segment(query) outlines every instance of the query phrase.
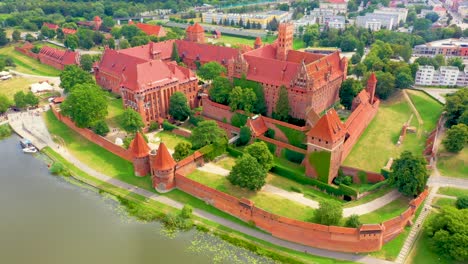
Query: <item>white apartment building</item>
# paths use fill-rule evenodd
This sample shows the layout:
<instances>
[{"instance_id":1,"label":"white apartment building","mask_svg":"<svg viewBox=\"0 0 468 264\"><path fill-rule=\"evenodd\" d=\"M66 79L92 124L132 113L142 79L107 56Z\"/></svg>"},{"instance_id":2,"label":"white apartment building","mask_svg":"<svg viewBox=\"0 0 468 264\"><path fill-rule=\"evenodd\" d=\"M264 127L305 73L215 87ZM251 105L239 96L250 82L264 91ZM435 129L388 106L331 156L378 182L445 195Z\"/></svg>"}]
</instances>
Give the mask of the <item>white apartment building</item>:
<instances>
[{"instance_id":1,"label":"white apartment building","mask_svg":"<svg viewBox=\"0 0 468 264\"><path fill-rule=\"evenodd\" d=\"M230 13L224 14L226 13L222 13L210 12L202 13L202 18L204 23L213 23L213 21L218 24L222 24L226 20L230 25L232 20L237 24L241 19L245 25L249 20L251 24L252 23L256 23L260 24L262 29L266 28L268 23L275 18L279 22L284 22L290 18L289 12L276 10L260 13L250 13L244 14Z\"/></svg>"},{"instance_id":2,"label":"white apartment building","mask_svg":"<svg viewBox=\"0 0 468 264\"><path fill-rule=\"evenodd\" d=\"M398 15L384 14L379 14L369 13L364 16L357 16L356 19L356 26L365 28L370 29L373 31L376 31L382 29L387 29L391 30L398 25Z\"/></svg>"},{"instance_id":3,"label":"white apartment building","mask_svg":"<svg viewBox=\"0 0 468 264\"><path fill-rule=\"evenodd\" d=\"M426 65L424 66L420 66L416 74L415 83L416 85L429 86L455 86L464 87L468 86L468 67L463 71L459 71L458 67L452 66L440 66L439 70L435 70L433 66Z\"/></svg>"},{"instance_id":4,"label":"white apartment building","mask_svg":"<svg viewBox=\"0 0 468 264\"><path fill-rule=\"evenodd\" d=\"M404 8L398 8L386 7L382 7L377 10L374 10L373 14L385 14L396 15L398 18L398 22L406 22L407 17L408 13L408 9Z\"/></svg>"},{"instance_id":5,"label":"white apartment building","mask_svg":"<svg viewBox=\"0 0 468 264\"><path fill-rule=\"evenodd\" d=\"M304 15L301 19L293 21L295 28L297 34L300 26L304 27L309 25L318 24L321 26L327 26L330 28L341 29L345 29L346 25L346 21L344 16L335 16L331 10L313 9L309 15Z\"/></svg>"},{"instance_id":6,"label":"white apartment building","mask_svg":"<svg viewBox=\"0 0 468 264\"><path fill-rule=\"evenodd\" d=\"M332 10L334 16L335 15L342 14L346 14L347 12L347 1L343 0L322 0L321 2L320 0L319 7L321 9L325 9Z\"/></svg>"}]
</instances>

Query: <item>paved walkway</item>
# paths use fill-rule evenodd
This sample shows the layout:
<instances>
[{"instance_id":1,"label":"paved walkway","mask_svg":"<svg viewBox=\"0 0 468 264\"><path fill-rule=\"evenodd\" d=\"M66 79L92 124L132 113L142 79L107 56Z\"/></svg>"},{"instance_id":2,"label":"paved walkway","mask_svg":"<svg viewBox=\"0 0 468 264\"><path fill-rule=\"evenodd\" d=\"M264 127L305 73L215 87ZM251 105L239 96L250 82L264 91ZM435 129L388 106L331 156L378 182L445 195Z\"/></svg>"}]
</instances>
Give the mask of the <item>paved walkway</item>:
<instances>
[{"instance_id":1,"label":"paved walkway","mask_svg":"<svg viewBox=\"0 0 468 264\"><path fill-rule=\"evenodd\" d=\"M34 146L40 150L53 142L51 137L46 127L41 115L42 109L36 109L31 111L21 112L13 112L8 114L8 120L10 125L16 133L22 137L30 140Z\"/></svg>"},{"instance_id":2,"label":"paved walkway","mask_svg":"<svg viewBox=\"0 0 468 264\"><path fill-rule=\"evenodd\" d=\"M343 217L347 217L353 214L361 215L365 214L370 213L384 206L401 197L401 193L400 193L396 190L394 190L384 195L367 203L353 207L345 208L343 211Z\"/></svg>"},{"instance_id":3,"label":"paved walkway","mask_svg":"<svg viewBox=\"0 0 468 264\"><path fill-rule=\"evenodd\" d=\"M458 197L446 195L440 194L436 194L433 196L440 198L444 198L456 200L457 198Z\"/></svg>"},{"instance_id":4,"label":"paved walkway","mask_svg":"<svg viewBox=\"0 0 468 264\"><path fill-rule=\"evenodd\" d=\"M429 94L440 102L444 104L445 104L446 100L446 99L445 95L456 92L458 89L439 88L429 88L419 87L415 87L415 89L427 92Z\"/></svg>"}]
</instances>

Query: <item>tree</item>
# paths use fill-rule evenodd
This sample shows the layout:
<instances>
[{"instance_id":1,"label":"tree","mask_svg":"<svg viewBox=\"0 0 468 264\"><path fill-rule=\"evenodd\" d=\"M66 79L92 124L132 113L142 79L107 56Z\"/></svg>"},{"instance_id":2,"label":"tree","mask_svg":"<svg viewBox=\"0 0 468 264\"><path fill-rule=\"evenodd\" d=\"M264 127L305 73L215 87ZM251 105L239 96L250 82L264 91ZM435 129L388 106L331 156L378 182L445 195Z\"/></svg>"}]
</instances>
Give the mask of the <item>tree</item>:
<instances>
[{"instance_id":1,"label":"tree","mask_svg":"<svg viewBox=\"0 0 468 264\"><path fill-rule=\"evenodd\" d=\"M39 103L39 98L34 95L30 90L29 92L25 94L24 99L25 104L33 107L36 107Z\"/></svg>"},{"instance_id":2,"label":"tree","mask_svg":"<svg viewBox=\"0 0 468 264\"><path fill-rule=\"evenodd\" d=\"M447 65L458 67L460 71L463 71L465 67L465 65L460 57L452 57L454 58L449 58L447 61Z\"/></svg>"},{"instance_id":3,"label":"tree","mask_svg":"<svg viewBox=\"0 0 468 264\"><path fill-rule=\"evenodd\" d=\"M219 128L216 122L211 120L199 122L198 126L192 131L191 140L194 148L197 149L210 144L214 143L219 144L228 137L223 129Z\"/></svg>"},{"instance_id":4,"label":"tree","mask_svg":"<svg viewBox=\"0 0 468 264\"><path fill-rule=\"evenodd\" d=\"M2 114L6 112L7 111L11 104L10 100L4 95L2 94L0 94L0 114Z\"/></svg>"},{"instance_id":5,"label":"tree","mask_svg":"<svg viewBox=\"0 0 468 264\"><path fill-rule=\"evenodd\" d=\"M106 122L103 120L97 120L93 126L93 132L101 136L106 136L109 132L110 131L108 126Z\"/></svg>"},{"instance_id":6,"label":"tree","mask_svg":"<svg viewBox=\"0 0 468 264\"><path fill-rule=\"evenodd\" d=\"M44 25L43 27L42 25L41 31L41 35L45 36L43 37L51 38L51 39L55 37L56 33L55 30L51 29Z\"/></svg>"},{"instance_id":7,"label":"tree","mask_svg":"<svg viewBox=\"0 0 468 264\"><path fill-rule=\"evenodd\" d=\"M335 201L331 200L323 200L319 202L319 207L315 212L315 222L325 225L338 225L341 220L343 214L343 210L342 205Z\"/></svg>"},{"instance_id":8,"label":"tree","mask_svg":"<svg viewBox=\"0 0 468 264\"><path fill-rule=\"evenodd\" d=\"M390 174L389 180L392 185L397 187L399 191L403 194L407 196L413 197L418 195L424 191L428 178L428 173L426 167L426 161L421 157L415 157L412 153L408 151L401 152L400 158L396 159L393 163L391 168L392 170Z\"/></svg>"},{"instance_id":9,"label":"tree","mask_svg":"<svg viewBox=\"0 0 468 264\"><path fill-rule=\"evenodd\" d=\"M426 14L425 17L425 18L429 20L433 23L437 21L439 19L439 15L436 13L434 12L430 12Z\"/></svg>"},{"instance_id":10,"label":"tree","mask_svg":"<svg viewBox=\"0 0 468 264\"><path fill-rule=\"evenodd\" d=\"M15 106L18 108L25 108L27 105L25 98L26 96L24 92L22 91L20 91L14 94L14 98Z\"/></svg>"},{"instance_id":11,"label":"tree","mask_svg":"<svg viewBox=\"0 0 468 264\"><path fill-rule=\"evenodd\" d=\"M107 16L103 18L103 22L102 24L103 26L109 28L113 28L115 24L115 23L112 17L111 16Z\"/></svg>"},{"instance_id":12,"label":"tree","mask_svg":"<svg viewBox=\"0 0 468 264\"><path fill-rule=\"evenodd\" d=\"M242 103L241 101L242 108L246 113L247 114L253 113L252 112L254 108L254 105L257 100L257 98L255 93L252 89L248 88L244 88L243 90L242 88Z\"/></svg>"},{"instance_id":13,"label":"tree","mask_svg":"<svg viewBox=\"0 0 468 264\"><path fill-rule=\"evenodd\" d=\"M247 153L256 159L258 163L262 166L265 171L269 171L273 166L274 161L274 157L272 153L269 151L268 147L265 142L256 142L244 148L246 153Z\"/></svg>"},{"instance_id":14,"label":"tree","mask_svg":"<svg viewBox=\"0 0 468 264\"><path fill-rule=\"evenodd\" d=\"M342 84L339 92L339 96L341 100L341 104L347 108L347 109L351 109L353 99L363 88L362 84L361 82L350 78L345 80Z\"/></svg>"},{"instance_id":15,"label":"tree","mask_svg":"<svg viewBox=\"0 0 468 264\"><path fill-rule=\"evenodd\" d=\"M224 77L218 76L213 81L210 89L209 90L209 95L211 100L218 103L225 104L227 103L229 96L229 94L232 88L232 84L231 84L230 80Z\"/></svg>"},{"instance_id":16,"label":"tree","mask_svg":"<svg viewBox=\"0 0 468 264\"><path fill-rule=\"evenodd\" d=\"M80 58L80 65L83 70L88 72L91 71L92 67L94 61L92 55L88 54L82 54Z\"/></svg>"},{"instance_id":17,"label":"tree","mask_svg":"<svg viewBox=\"0 0 468 264\"><path fill-rule=\"evenodd\" d=\"M428 30L431 26L432 23L431 20L424 18L419 18L421 19L417 19L414 21L413 30L416 31L424 31Z\"/></svg>"},{"instance_id":18,"label":"tree","mask_svg":"<svg viewBox=\"0 0 468 264\"><path fill-rule=\"evenodd\" d=\"M93 84L95 83L91 75L77 66L75 65L69 65L64 67L66 68L60 74L60 81L61 81L60 85L64 90L65 93L70 93L68 92L72 91L73 87L78 84Z\"/></svg>"},{"instance_id":19,"label":"tree","mask_svg":"<svg viewBox=\"0 0 468 264\"><path fill-rule=\"evenodd\" d=\"M122 39L121 41L120 39L119 45L120 49L126 49L130 47L130 44L127 39Z\"/></svg>"},{"instance_id":20,"label":"tree","mask_svg":"<svg viewBox=\"0 0 468 264\"><path fill-rule=\"evenodd\" d=\"M251 138L251 131L249 127L243 126L240 129L239 138L237 141L237 145L240 146L246 145L250 140Z\"/></svg>"},{"instance_id":21,"label":"tree","mask_svg":"<svg viewBox=\"0 0 468 264\"><path fill-rule=\"evenodd\" d=\"M227 178L232 184L254 191L261 189L265 185L266 181L265 181L267 173L259 164L255 158L248 154L243 154L240 158L236 160L236 162Z\"/></svg>"},{"instance_id":22,"label":"tree","mask_svg":"<svg viewBox=\"0 0 468 264\"><path fill-rule=\"evenodd\" d=\"M447 129L446 137L442 142L447 151L457 153L461 151L468 142L468 126L464 124L460 124L456 125L453 125L448 131Z\"/></svg>"},{"instance_id":23,"label":"tree","mask_svg":"<svg viewBox=\"0 0 468 264\"><path fill-rule=\"evenodd\" d=\"M446 101L445 108L447 119L446 126L449 127L456 124L460 123L464 123L468 126L468 122L462 122L463 115L467 112L468 98L468 88L464 88L459 90L455 93L447 96Z\"/></svg>"},{"instance_id":24,"label":"tree","mask_svg":"<svg viewBox=\"0 0 468 264\"><path fill-rule=\"evenodd\" d=\"M409 73L408 73L401 72L396 75L396 78L395 82L396 88L398 88L402 89L412 87L410 86L414 84L414 81L412 77Z\"/></svg>"},{"instance_id":25,"label":"tree","mask_svg":"<svg viewBox=\"0 0 468 264\"><path fill-rule=\"evenodd\" d=\"M359 64L355 64L357 65L353 67L353 72L358 78L364 76L364 75L367 71L367 69L366 65L362 63L357 63Z\"/></svg>"},{"instance_id":26,"label":"tree","mask_svg":"<svg viewBox=\"0 0 468 264\"><path fill-rule=\"evenodd\" d=\"M140 114L134 110L130 108L126 108L121 117L121 125L124 130L131 133L134 133L142 129L145 125Z\"/></svg>"},{"instance_id":27,"label":"tree","mask_svg":"<svg viewBox=\"0 0 468 264\"><path fill-rule=\"evenodd\" d=\"M200 67L197 72L197 75L206 80L212 80L221 75L221 73L226 73L226 68L225 68L220 64L217 62L213 61L205 64Z\"/></svg>"},{"instance_id":28,"label":"tree","mask_svg":"<svg viewBox=\"0 0 468 264\"><path fill-rule=\"evenodd\" d=\"M347 219L345 225L347 227L353 228L357 228L361 226L361 221L360 223L359 216L356 214L351 214Z\"/></svg>"},{"instance_id":29,"label":"tree","mask_svg":"<svg viewBox=\"0 0 468 264\"><path fill-rule=\"evenodd\" d=\"M468 210L466 209L459 210L453 207L449 206L447 207L443 207L441 212L430 218L429 219L425 232L430 237L430 246L439 254L451 257L458 261L463 262L468 260L468 221L465 220L468 218Z\"/></svg>"},{"instance_id":30,"label":"tree","mask_svg":"<svg viewBox=\"0 0 468 264\"><path fill-rule=\"evenodd\" d=\"M283 85L280 86L278 98L276 105L275 112L275 118L280 120L283 121L287 121L289 117L290 107L289 103L288 94L286 87Z\"/></svg>"},{"instance_id":31,"label":"tree","mask_svg":"<svg viewBox=\"0 0 468 264\"><path fill-rule=\"evenodd\" d=\"M456 207L459 209L468 209L468 196L465 195L465 196L458 197L456 203Z\"/></svg>"},{"instance_id":32,"label":"tree","mask_svg":"<svg viewBox=\"0 0 468 264\"><path fill-rule=\"evenodd\" d=\"M2 28L0 28L0 46L4 46L4 45L8 44L9 40L6 35L6 33L4 29Z\"/></svg>"},{"instance_id":33,"label":"tree","mask_svg":"<svg viewBox=\"0 0 468 264\"><path fill-rule=\"evenodd\" d=\"M18 42L21 38L21 34L20 31L16 30L15 29L12 33L12 39L14 42Z\"/></svg>"},{"instance_id":34,"label":"tree","mask_svg":"<svg viewBox=\"0 0 468 264\"><path fill-rule=\"evenodd\" d=\"M362 58L361 55L357 54L359 53L354 53L356 54L353 54L351 58L351 62L352 64L356 64L360 62Z\"/></svg>"},{"instance_id":35,"label":"tree","mask_svg":"<svg viewBox=\"0 0 468 264\"><path fill-rule=\"evenodd\" d=\"M57 35L57 39L62 40L64 39L65 35L62 29L63 28L58 28L56 32Z\"/></svg>"},{"instance_id":36,"label":"tree","mask_svg":"<svg viewBox=\"0 0 468 264\"><path fill-rule=\"evenodd\" d=\"M180 56L179 56L177 47L175 42L174 41L172 48L171 58L172 60L178 62L176 63L180 63L181 61Z\"/></svg>"},{"instance_id":37,"label":"tree","mask_svg":"<svg viewBox=\"0 0 468 264\"><path fill-rule=\"evenodd\" d=\"M84 83L82 84L77 84L69 94L61 106L62 112L65 115L70 117L78 127L91 127L97 120L102 120L108 115L107 106L107 100L103 91L96 84L88 83Z\"/></svg>"},{"instance_id":38,"label":"tree","mask_svg":"<svg viewBox=\"0 0 468 264\"><path fill-rule=\"evenodd\" d=\"M229 104L231 111L234 111L241 108L243 97L243 91L241 87L237 86L233 88L229 94Z\"/></svg>"},{"instance_id":39,"label":"tree","mask_svg":"<svg viewBox=\"0 0 468 264\"><path fill-rule=\"evenodd\" d=\"M386 99L392 94L393 94L395 86L395 77L391 74L392 73L379 71L375 73L376 75L377 80L378 80L376 88L376 93L378 97L382 99Z\"/></svg>"},{"instance_id":40,"label":"tree","mask_svg":"<svg viewBox=\"0 0 468 264\"><path fill-rule=\"evenodd\" d=\"M169 114L175 119L181 121L186 120L187 118L190 114L190 108L189 108L186 96L181 92L176 92L170 97L169 108Z\"/></svg>"},{"instance_id":41,"label":"tree","mask_svg":"<svg viewBox=\"0 0 468 264\"><path fill-rule=\"evenodd\" d=\"M183 159L189 155L191 151L192 145L192 144L188 142L182 141L183 142L179 142L175 147L175 150L173 156L173 158L177 161L179 161Z\"/></svg>"},{"instance_id":42,"label":"tree","mask_svg":"<svg viewBox=\"0 0 468 264\"><path fill-rule=\"evenodd\" d=\"M115 39L111 37L112 38L105 39L103 43L105 47L107 45L109 48L114 49L115 49Z\"/></svg>"},{"instance_id":43,"label":"tree","mask_svg":"<svg viewBox=\"0 0 468 264\"><path fill-rule=\"evenodd\" d=\"M70 34L65 37L64 46L74 51L78 46L79 44L79 40L77 36L73 34Z\"/></svg>"}]
</instances>

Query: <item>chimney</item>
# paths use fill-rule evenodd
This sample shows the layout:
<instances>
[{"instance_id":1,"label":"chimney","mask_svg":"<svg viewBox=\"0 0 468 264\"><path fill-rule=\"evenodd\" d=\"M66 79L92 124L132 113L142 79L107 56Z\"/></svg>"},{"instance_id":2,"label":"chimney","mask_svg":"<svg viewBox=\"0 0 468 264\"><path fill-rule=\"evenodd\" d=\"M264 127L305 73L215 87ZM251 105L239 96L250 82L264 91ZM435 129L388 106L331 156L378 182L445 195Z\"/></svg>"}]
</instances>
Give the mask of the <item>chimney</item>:
<instances>
[{"instance_id":1,"label":"chimney","mask_svg":"<svg viewBox=\"0 0 468 264\"><path fill-rule=\"evenodd\" d=\"M370 104L373 104L374 100L375 92L377 81L376 77L374 72L372 72L367 82L366 90L368 93L369 94L369 98Z\"/></svg>"}]
</instances>

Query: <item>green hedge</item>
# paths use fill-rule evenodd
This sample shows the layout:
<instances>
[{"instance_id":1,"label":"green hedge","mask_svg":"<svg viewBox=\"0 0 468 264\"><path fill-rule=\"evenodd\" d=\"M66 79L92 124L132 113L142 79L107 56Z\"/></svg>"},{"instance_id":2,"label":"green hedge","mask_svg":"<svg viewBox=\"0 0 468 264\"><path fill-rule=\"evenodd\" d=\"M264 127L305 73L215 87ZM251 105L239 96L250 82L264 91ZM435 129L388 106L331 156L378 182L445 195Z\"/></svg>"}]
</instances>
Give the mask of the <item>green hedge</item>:
<instances>
[{"instance_id":1,"label":"green hedge","mask_svg":"<svg viewBox=\"0 0 468 264\"><path fill-rule=\"evenodd\" d=\"M218 156L222 155L226 150L226 145L219 145L211 144L203 147L198 150L199 151L204 155L205 160L210 161L217 157Z\"/></svg>"},{"instance_id":2,"label":"green hedge","mask_svg":"<svg viewBox=\"0 0 468 264\"><path fill-rule=\"evenodd\" d=\"M164 120L162 125L164 130L168 131L172 131L174 129L178 127L170 123L166 120Z\"/></svg>"},{"instance_id":3,"label":"green hedge","mask_svg":"<svg viewBox=\"0 0 468 264\"><path fill-rule=\"evenodd\" d=\"M288 140L289 144L293 145L294 146L305 149L307 148L305 144L306 138L304 132L296 130L286 127L280 125L276 125L286 136Z\"/></svg>"},{"instance_id":4,"label":"green hedge","mask_svg":"<svg viewBox=\"0 0 468 264\"><path fill-rule=\"evenodd\" d=\"M245 126L246 123L248 118L247 116L239 113L235 113L231 118L230 122L232 126L239 127Z\"/></svg>"},{"instance_id":5,"label":"green hedge","mask_svg":"<svg viewBox=\"0 0 468 264\"><path fill-rule=\"evenodd\" d=\"M379 182L373 185L369 188L366 190L369 192L373 191L382 187L383 186L388 184L388 180L386 178L386 180Z\"/></svg>"},{"instance_id":6,"label":"green hedge","mask_svg":"<svg viewBox=\"0 0 468 264\"><path fill-rule=\"evenodd\" d=\"M243 152L234 148L233 148L229 146L227 148L227 152L232 156L236 158L242 156L243 154Z\"/></svg>"},{"instance_id":7,"label":"green hedge","mask_svg":"<svg viewBox=\"0 0 468 264\"><path fill-rule=\"evenodd\" d=\"M304 154L293 151L286 148L285 147L282 151L282 155L288 160L295 163L301 164L305 156Z\"/></svg>"},{"instance_id":8,"label":"green hedge","mask_svg":"<svg viewBox=\"0 0 468 264\"><path fill-rule=\"evenodd\" d=\"M382 168L380 172L382 176L386 179L388 179L390 175L390 171Z\"/></svg>"},{"instance_id":9,"label":"green hedge","mask_svg":"<svg viewBox=\"0 0 468 264\"><path fill-rule=\"evenodd\" d=\"M357 197L357 191L352 188L347 186L345 187L340 186L337 188L312 178L307 177L297 173L287 168L277 164L276 163L270 171L278 175L289 179L305 185L310 185L314 186L323 191L331 195L339 196L346 195L353 197Z\"/></svg>"},{"instance_id":10,"label":"green hedge","mask_svg":"<svg viewBox=\"0 0 468 264\"><path fill-rule=\"evenodd\" d=\"M318 179L322 182L324 183L328 183L328 178L330 166L330 163L331 153L327 151L320 151L316 152L313 152L309 154L308 160L310 164L314 167L318 175Z\"/></svg>"}]
</instances>

